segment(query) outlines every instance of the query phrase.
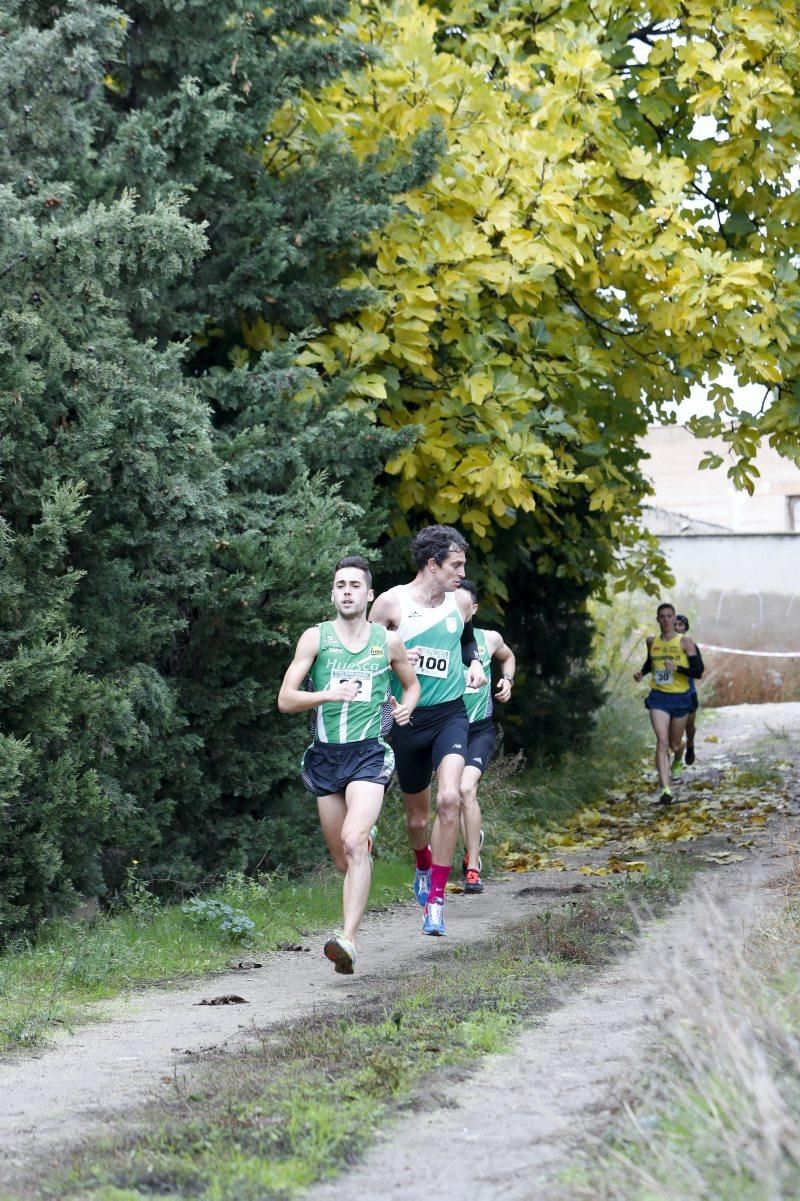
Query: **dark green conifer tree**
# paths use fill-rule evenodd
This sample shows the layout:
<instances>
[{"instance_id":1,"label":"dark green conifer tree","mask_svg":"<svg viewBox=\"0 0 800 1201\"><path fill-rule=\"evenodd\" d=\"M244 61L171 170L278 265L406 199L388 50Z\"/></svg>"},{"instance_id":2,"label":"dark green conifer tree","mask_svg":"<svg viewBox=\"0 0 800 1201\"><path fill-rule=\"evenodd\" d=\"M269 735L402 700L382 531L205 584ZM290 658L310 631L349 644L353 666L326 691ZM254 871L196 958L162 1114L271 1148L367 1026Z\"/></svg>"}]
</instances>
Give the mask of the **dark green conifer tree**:
<instances>
[{"instance_id":1,"label":"dark green conifer tree","mask_svg":"<svg viewBox=\"0 0 800 1201\"><path fill-rule=\"evenodd\" d=\"M194 881L234 864L287 862L302 853L276 802L295 773L302 731L274 714L274 696L290 645L327 602L328 572L339 552L377 537L382 523L372 484L393 440L344 408L347 380L303 408L293 400L305 377L294 361L309 328L362 305L366 297L339 284L400 191L422 179L437 152L435 131L402 154L387 146L374 161L359 164L332 141L316 163L283 179L269 172L269 119L286 97L357 67L365 54L334 27L345 6L337 0L289 0L271 9L237 0L155 0L121 7L71 0L59 6L7 0L0 43L0 211L0 371L4 424L0 489L4 553L0 583L0 642L7 683L0 767L4 819L0 921L7 935L64 906L82 890L99 888L98 847L104 842L106 879L118 883L131 856L164 880ZM287 334L270 356L243 350L241 322L265 315Z\"/></svg>"},{"instance_id":2,"label":"dark green conifer tree","mask_svg":"<svg viewBox=\"0 0 800 1201\"><path fill-rule=\"evenodd\" d=\"M113 8L84 4L49 10L38 23L33 5L7 5L0 49L0 123L4 131L0 160L0 384L2 419L0 500L5 536L2 575L2 654L9 681L2 700L7 768L3 832L7 865L2 882L5 934L23 928L87 888L97 889L101 836L118 843L135 814L155 828L168 822L175 800L164 791L165 769L189 737L173 683L159 670L159 661L185 624L184 600L200 587L207 571L207 545L224 518L222 474L212 446L208 414L183 376L181 347L144 340L136 326L169 277L187 273L205 246L203 234L169 199L142 204L128 191L100 200L92 194L97 162L95 134L102 112L104 64L117 53L124 33Z\"/></svg>"},{"instance_id":3,"label":"dark green conifer tree","mask_svg":"<svg viewBox=\"0 0 800 1201\"><path fill-rule=\"evenodd\" d=\"M297 764L306 733L303 724L278 717L274 698L291 649L300 631L328 611L330 567L343 551L374 542L384 529L384 509L373 482L399 439L345 408L348 380L343 377L313 404L295 401L309 374L295 364L307 332L362 306L369 294L341 286L370 232L387 219L397 195L420 182L432 170L439 143L435 129L406 149L388 145L373 160L358 162L335 137L322 146L318 160L283 176L273 172L270 124L277 109L302 88L313 89L365 62L365 46L348 41L336 24L348 11L342 0L290 0L268 7L250 0L195 0L189 4L130 0L122 6L130 23L124 58L114 66L107 91L105 185L110 194L132 185L151 205L179 194L185 214L204 225L210 248L196 269L160 295L143 320L146 332L182 330L195 338L187 364L213 414L217 451L225 467L229 499L224 536L216 539L206 582L193 599L187 627L167 668L180 689L182 707L196 742L195 753L181 757L169 792L182 799L154 871L190 876L258 862L289 865L305 852L300 835L311 813L297 781ZM262 318L286 334L271 354L246 350L242 327Z\"/></svg>"}]
</instances>

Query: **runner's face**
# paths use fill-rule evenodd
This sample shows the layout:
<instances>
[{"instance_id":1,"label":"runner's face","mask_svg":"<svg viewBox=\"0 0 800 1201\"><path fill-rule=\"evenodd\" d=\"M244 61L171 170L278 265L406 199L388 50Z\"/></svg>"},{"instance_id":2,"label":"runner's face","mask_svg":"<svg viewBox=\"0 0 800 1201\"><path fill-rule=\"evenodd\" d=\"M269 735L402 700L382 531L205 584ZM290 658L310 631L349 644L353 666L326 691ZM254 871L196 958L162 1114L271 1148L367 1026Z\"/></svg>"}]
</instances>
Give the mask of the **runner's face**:
<instances>
[{"instance_id":1,"label":"runner's face","mask_svg":"<svg viewBox=\"0 0 800 1201\"><path fill-rule=\"evenodd\" d=\"M459 586L461 581L465 576L465 566L466 558L463 552L453 550L449 554L440 566L434 559L428 560L430 564L438 582L446 592L455 591Z\"/></svg>"},{"instance_id":2,"label":"runner's face","mask_svg":"<svg viewBox=\"0 0 800 1201\"><path fill-rule=\"evenodd\" d=\"M686 624L683 622L676 618L675 623L675 631L682 635L686 632Z\"/></svg>"},{"instance_id":3,"label":"runner's face","mask_svg":"<svg viewBox=\"0 0 800 1201\"><path fill-rule=\"evenodd\" d=\"M373 600L373 591L367 587L366 575L359 568L342 568L335 575L332 593L332 600L338 614L345 618L355 618L365 614L368 604Z\"/></svg>"},{"instance_id":4,"label":"runner's face","mask_svg":"<svg viewBox=\"0 0 800 1201\"><path fill-rule=\"evenodd\" d=\"M657 620L662 634L669 635L673 633L675 629L675 611L670 607L661 610L657 615Z\"/></svg>"}]
</instances>

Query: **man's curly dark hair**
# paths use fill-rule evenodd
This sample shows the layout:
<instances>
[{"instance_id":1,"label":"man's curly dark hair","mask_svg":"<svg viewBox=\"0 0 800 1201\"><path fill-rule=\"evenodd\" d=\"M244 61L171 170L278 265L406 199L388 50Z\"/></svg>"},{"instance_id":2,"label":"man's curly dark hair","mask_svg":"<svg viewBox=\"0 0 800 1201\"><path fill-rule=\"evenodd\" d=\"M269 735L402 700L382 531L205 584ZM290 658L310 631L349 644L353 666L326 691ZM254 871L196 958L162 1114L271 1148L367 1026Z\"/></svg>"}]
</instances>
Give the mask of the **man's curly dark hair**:
<instances>
[{"instance_id":1,"label":"man's curly dark hair","mask_svg":"<svg viewBox=\"0 0 800 1201\"><path fill-rule=\"evenodd\" d=\"M449 554L455 551L467 551L468 544L461 534L453 527L440 525L433 525L424 528L415 536L411 543L411 555L413 563L418 570L422 569L432 557L441 566Z\"/></svg>"}]
</instances>

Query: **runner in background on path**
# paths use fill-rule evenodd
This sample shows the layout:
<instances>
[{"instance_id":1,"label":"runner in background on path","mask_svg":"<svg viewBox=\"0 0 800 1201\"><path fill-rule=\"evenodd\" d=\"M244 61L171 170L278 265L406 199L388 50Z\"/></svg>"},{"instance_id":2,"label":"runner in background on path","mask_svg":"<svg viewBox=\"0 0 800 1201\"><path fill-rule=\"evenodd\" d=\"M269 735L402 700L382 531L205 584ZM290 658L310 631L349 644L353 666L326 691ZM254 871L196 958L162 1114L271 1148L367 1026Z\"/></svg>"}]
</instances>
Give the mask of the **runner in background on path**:
<instances>
[{"instance_id":1,"label":"runner in background on path","mask_svg":"<svg viewBox=\"0 0 800 1201\"><path fill-rule=\"evenodd\" d=\"M411 556L417 574L409 584L392 588L377 598L370 613L371 620L399 633L421 685L421 699L415 711L413 725L395 725L392 732L399 785L403 795L409 840L417 861L413 888L418 902L424 907L423 934L445 935L444 895L459 832L460 783L468 739L468 722L463 697L465 686L479 687L485 679L471 625L472 598L458 587L464 576L467 543L458 531L448 526L435 525L422 529L411 542ZM437 812L429 840L432 772L437 776Z\"/></svg>"},{"instance_id":2,"label":"runner in background on path","mask_svg":"<svg viewBox=\"0 0 800 1201\"><path fill-rule=\"evenodd\" d=\"M685 761L688 766L695 762L695 746L696 714L699 704L695 680L701 678L704 672L704 665L699 649L695 644L697 659L696 668L677 666L675 671L689 677L689 698L692 708L688 716L686 726ZM670 771L672 778L679 778L683 769L683 742L680 751L674 756ZM686 634L689 629L689 620L685 615L675 614L675 629L678 634ZM649 650L648 655L642 667L639 679L653 670Z\"/></svg>"},{"instance_id":3,"label":"runner in background on path","mask_svg":"<svg viewBox=\"0 0 800 1201\"><path fill-rule=\"evenodd\" d=\"M501 665L502 674L497 685L494 699L505 704L511 697L516 665L515 655L498 631L473 628L486 680L482 686L476 688L466 687L464 697L469 723L467 751L460 784L461 806L461 828L465 849L463 871L465 877L464 892L472 895L483 892L480 852L483 840L480 809L477 796L479 782L491 759L496 744L496 730L492 720L493 704L491 685L491 664L493 657ZM460 587L471 596L473 621L479 606L477 588L472 581L463 578Z\"/></svg>"},{"instance_id":4,"label":"runner in background on path","mask_svg":"<svg viewBox=\"0 0 800 1201\"><path fill-rule=\"evenodd\" d=\"M671 603L663 603L658 606L656 617L659 625L659 635L647 637L647 658L642 669L634 674L634 680L638 682L643 678L648 661L652 669L652 687L645 701L656 737L655 762L661 787L660 804L671 804L673 799L669 753L679 757L686 723L691 709L689 694L689 673L679 669L691 668L693 674L702 673L702 663L694 643L687 635L680 635L675 628L676 611Z\"/></svg>"},{"instance_id":5,"label":"runner in background on path","mask_svg":"<svg viewBox=\"0 0 800 1201\"><path fill-rule=\"evenodd\" d=\"M694 676L690 676L690 697L692 705L692 709L688 717L685 734L685 762L688 766L695 762L695 748L696 716L699 705L699 700ZM681 634L687 634L690 627L689 619L683 614L676 614L676 620L675 627L677 632ZM702 678L704 667L698 646L697 653L700 658L700 673L696 678ZM673 772L675 766L673 762Z\"/></svg>"},{"instance_id":6,"label":"runner in background on path","mask_svg":"<svg viewBox=\"0 0 800 1201\"><path fill-rule=\"evenodd\" d=\"M340 974L353 974L355 962L355 940L368 898L371 880L371 838L393 770L394 754L382 737L390 680L395 680L399 699L391 696L392 717L399 728L408 724L421 691L400 636L366 620L366 609L373 596L370 567L361 556L348 556L340 560L334 571L332 597L337 617L306 630L299 639L293 660L286 672L278 695L278 708L282 713L317 712L313 717L314 740L303 755L301 774L304 785L316 796L323 835L336 868L343 873L343 931L326 940L324 953Z\"/></svg>"}]
</instances>

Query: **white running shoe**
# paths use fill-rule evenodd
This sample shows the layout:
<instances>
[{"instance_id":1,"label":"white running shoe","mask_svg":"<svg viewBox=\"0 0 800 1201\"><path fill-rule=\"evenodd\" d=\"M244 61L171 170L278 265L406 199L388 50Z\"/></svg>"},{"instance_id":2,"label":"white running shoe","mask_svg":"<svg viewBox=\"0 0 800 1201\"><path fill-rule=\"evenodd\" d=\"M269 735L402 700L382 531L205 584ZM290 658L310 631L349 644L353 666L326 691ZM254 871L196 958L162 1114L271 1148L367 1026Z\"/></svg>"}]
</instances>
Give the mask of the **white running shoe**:
<instances>
[{"instance_id":1,"label":"white running shoe","mask_svg":"<svg viewBox=\"0 0 800 1201\"><path fill-rule=\"evenodd\" d=\"M330 937L325 944L324 953L327 958L334 963L336 972L342 974L353 974L356 955L354 944L339 933Z\"/></svg>"}]
</instances>

